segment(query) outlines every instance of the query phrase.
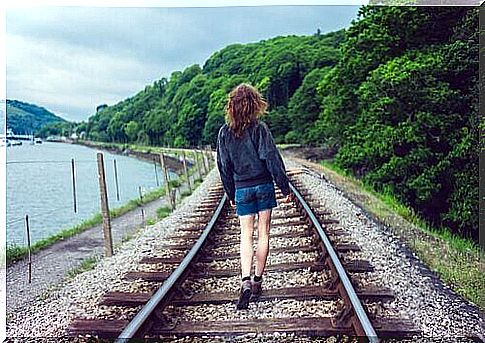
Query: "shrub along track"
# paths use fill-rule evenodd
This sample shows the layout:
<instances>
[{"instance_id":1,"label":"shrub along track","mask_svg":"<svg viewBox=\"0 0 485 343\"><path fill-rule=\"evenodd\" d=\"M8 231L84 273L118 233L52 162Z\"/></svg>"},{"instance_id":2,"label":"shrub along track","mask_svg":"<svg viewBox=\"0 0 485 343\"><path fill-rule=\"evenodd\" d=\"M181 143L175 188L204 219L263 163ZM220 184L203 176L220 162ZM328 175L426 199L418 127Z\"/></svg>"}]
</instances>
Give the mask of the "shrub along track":
<instances>
[{"instance_id":1,"label":"shrub along track","mask_svg":"<svg viewBox=\"0 0 485 343\"><path fill-rule=\"evenodd\" d=\"M344 231L332 229L335 220L328 218L328 213L311 199L309 192L292 176L290 185L296 200L290 204L281 204L274 210L271 229L270 256L264 278L262 296L249 304L251 309L239 311L235 309L240 281L239 268L239 227L237 218L226 197L220 184L211 190L204 201L194 211L192 217L183 224L178 235L171 237L173 244L167 244L159 256L146 257L140 261L141 270L130 272L124 277L133 281L158 282L162 285L156 292L136 291L106 293L100 304L109 309L105 318L78 318L72 321L68 329L69 336L118 337L120 341L135 337L167 338L220 336L225 337L260 334L267 336L275 335L316 336L367 336L372 342L383 338L418 335L412 324L385 313L380 304L394 300L391 290L360 281L359 274L372 272L372 266L366 261L355 259L359 247L346 240ZM283 198L278 190L277 199Z\"/></svg>"}]
</instances>

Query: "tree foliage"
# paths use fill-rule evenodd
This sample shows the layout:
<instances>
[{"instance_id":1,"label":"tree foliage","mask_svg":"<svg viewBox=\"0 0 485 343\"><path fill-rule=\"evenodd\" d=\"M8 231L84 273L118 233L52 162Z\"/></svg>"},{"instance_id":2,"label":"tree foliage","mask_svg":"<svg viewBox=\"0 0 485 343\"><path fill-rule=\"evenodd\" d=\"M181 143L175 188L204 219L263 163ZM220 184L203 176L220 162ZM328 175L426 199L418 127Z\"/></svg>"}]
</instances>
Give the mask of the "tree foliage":
<instances>
[{"instance_id":1,"label":"tree foliage","mask_svg":"<svg viewBox=\"0 0 485 343\"><path fill-rule=\"evenodd\" d=\"M12 130L15 134L29 134L36 133L45 125L57 123L67 123L67 121L42 107L36 105L15 100L6 99L6 108L7 112L6 121L7 128Z\"/></svg>"},{"instance_id":2,"label":"tree foliage","mask_svg":"<svg viewBox=\"0 0 485 343\"><path fill-rule=\"evenodd\" d=\"M339 58L339 45L345 37L343 30L325 35L278 37L256 43L231 45L213 54L202 67L195 64L182 71L173 72L169 80L162 79L153 83L137 94L112 106L100 107L97 113L90 117L86 126L86 132L89 139L123 142L137 142L155 145L176 146L196 146L202 144L214 144L219 128L224 123L224 107L227 101L227 95L233 87L243 82L254 83L262 91L269 104L268 122L273 123L277 141L282 141L290 128L287 109L289 101L301 85L307 74L315 70L335 65ZM309 110L317 111L309 105ZM312 118L317 117L315 111Z\"/></svg>"},{"instance_id":3,"label":"tree foliage","mask_svg":"<svg viewBox=\"0 0 485 343\"><path fill-rule=\"evenodd\" d=\"M350 170L376 189L390 191L434 224L448 226L465 235L478 239L478 31L478 10L459 8L380 8L361 10L363 18L348 30L348 37L342 47L342 58L339 63L319 85L323 109L320 117L312 129L313 137L321 141L331 141L340 148L335 161L342 167Z\"/></svg>"},{"instance_id":4,"label":"tree foliage","mask_svg":"<svg viewBox=\"0 0 485 343\"><path fill-rule=\"evenodd\" d=\"M255 43L230 45L212 55L202 67L194 65L153 83L132 97L97 111L83 125L89 139L121 142L136 142L154 145L186 147L208 144L215 145L218 130L224 122L224 109L229 91L240 82L252 83L261 91L269 104L268 113L262 118L268 123L277 142L306 144L326 147L336 151L335 162L378 190L389 191L434 224L447 226L467 236L478 238L478 9L463 7L396 7L362 6L358 17L348 29L326 34L319 32L313 35L277 37Z\"/></svg>"}]
</instances>

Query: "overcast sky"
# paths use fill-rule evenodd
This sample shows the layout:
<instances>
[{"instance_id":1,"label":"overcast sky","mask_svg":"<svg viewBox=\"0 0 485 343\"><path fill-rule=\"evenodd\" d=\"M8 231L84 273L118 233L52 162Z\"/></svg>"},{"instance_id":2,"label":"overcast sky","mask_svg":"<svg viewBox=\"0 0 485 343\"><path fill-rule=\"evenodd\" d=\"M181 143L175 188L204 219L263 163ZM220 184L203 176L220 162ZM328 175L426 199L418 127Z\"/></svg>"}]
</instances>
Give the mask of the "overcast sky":
<instances>
[{"instance_id":1,"label":"overcast sky","mask_svg":"<svg viewBox=\"0 0 485 343\"><path fill-rule=\"evenodd\" d=\"M69 120L84 120L94 113L97 105L104 103L111 105L134 94L161 77L169 77L172 72L196 63L202 65L213 53L229 44L251 42L287 34L307 35L315 33L318 28L324 33L347 27L357 16L358 6L268 6L260 7L180 8L123 8L67 7L19 8L7 10L7 98L30 102L44 107Z\"/></svg>"}]
</instances>

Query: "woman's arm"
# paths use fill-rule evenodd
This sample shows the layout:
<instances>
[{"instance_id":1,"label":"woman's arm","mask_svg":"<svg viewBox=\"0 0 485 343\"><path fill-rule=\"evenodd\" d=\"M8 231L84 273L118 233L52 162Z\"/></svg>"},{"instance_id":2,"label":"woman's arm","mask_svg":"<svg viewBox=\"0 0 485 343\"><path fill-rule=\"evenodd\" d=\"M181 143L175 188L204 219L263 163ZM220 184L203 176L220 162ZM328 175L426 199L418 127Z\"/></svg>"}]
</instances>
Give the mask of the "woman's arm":
<instances>
[{"instance_id":1,"label":"woman's arm","mask_svg":"<svg viewBox=\"0 0 485 343\"><path fill-rule=\"evenodd\" d=\"M223 185L225 191L230 201L234 204L235 198L235 185L233 177L233 166L231 161L227 150L225 147L222 130L222 126L219 131L216 150L217 154L217 162L218 168Z\"/></svg>"},{"instance_id":2,"label":"woman's arm","mask_svg":"<svg viewBox=\"0 0 485 343\"><path fill-rule=\"evenodd\" d=\"M288 178L286 174L285 166L281 156L275 144L271 133L269 129L265 123L261 122L259 133L258 142L258 150L259 158L265 161L268 169L272 175L277 185L285 196L289 195L290 193Z\"/></svg>"}]
</instances>

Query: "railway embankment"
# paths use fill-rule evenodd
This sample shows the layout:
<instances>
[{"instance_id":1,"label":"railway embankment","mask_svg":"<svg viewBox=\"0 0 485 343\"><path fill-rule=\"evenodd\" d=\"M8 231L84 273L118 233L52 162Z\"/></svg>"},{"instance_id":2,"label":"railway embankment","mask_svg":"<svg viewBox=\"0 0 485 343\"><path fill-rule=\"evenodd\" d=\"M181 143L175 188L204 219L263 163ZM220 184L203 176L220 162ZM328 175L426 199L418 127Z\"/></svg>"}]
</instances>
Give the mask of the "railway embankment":
<instances>
[{"instance_id":1,"label":"railway embankment","mask_svg":"<svg viewBox=\"0 0 485 343\"><path fill-rule=\"evenodd\" d=\"M338 222L334 225L336 229L345 233L360 246L360 251L353 253L355 258L364 258L373 265L373 273L358 275L361 283L375 283L392 289L396 299L384 305L384 311L413 321L425 337L448 337L453 339L472 335L483 337L483 321L480 316L480 310L459 296L442 282L402 244L399 238L352 201L333 184L314 175L300 175L299 180L311 193L312 198L326 208ZM201 186L168 217L140 231L130 240L124 243L113 257L100 260L95 267L65 282L44 298L39 298L29 306L19 310L8 319L7 336L65 336L68 328L73 319L81 317L92 319L102 317L130 320L142 306L129 307L120 312L118 308L113 311L100 304L103 297L114 289L121 292L147 291L153 292L154 283L143 280L127 281L124 276L133 270L144 271L144 267L162 271L163 267L158 265L142 266L140 260L152 256L159 256L161 252L167 257L174 257L174 252L164 248L182 225L193 216L193 209L203 201L209 191L219 180L217 169L213 169ZM249 315L259 319L269 316L292 316L316 310L310 303L305 311L288 301L268 302L262 302L250 309ZM298 262L298 258L305 258L312 253L304 252L294 261L282 248L297 244L299 239L306 245L305 237L288 239L274 237L271 242L276 251L270 255L271 263ZM216 277L194 286L211 291L237 287L237 282L226 282ZM289 279L276 278L270 282L276 286L299 281L320 282L312 276L303 277L296 272L290 272ZM230 306L222 305L231 320L238 316L248 316L248 313L233 314ZM293 162L286 159L288 168L302 167L301 161ZM320 308L318 314L335 312L333 306ZM202 315L207 317L221 309L211 307ZM185 316L198 316L196 311L188 311ZM292 336L277 336L282 339L291 340ZM225 263L236 263L237 259Z\"/></svg>"}]
</instances>

